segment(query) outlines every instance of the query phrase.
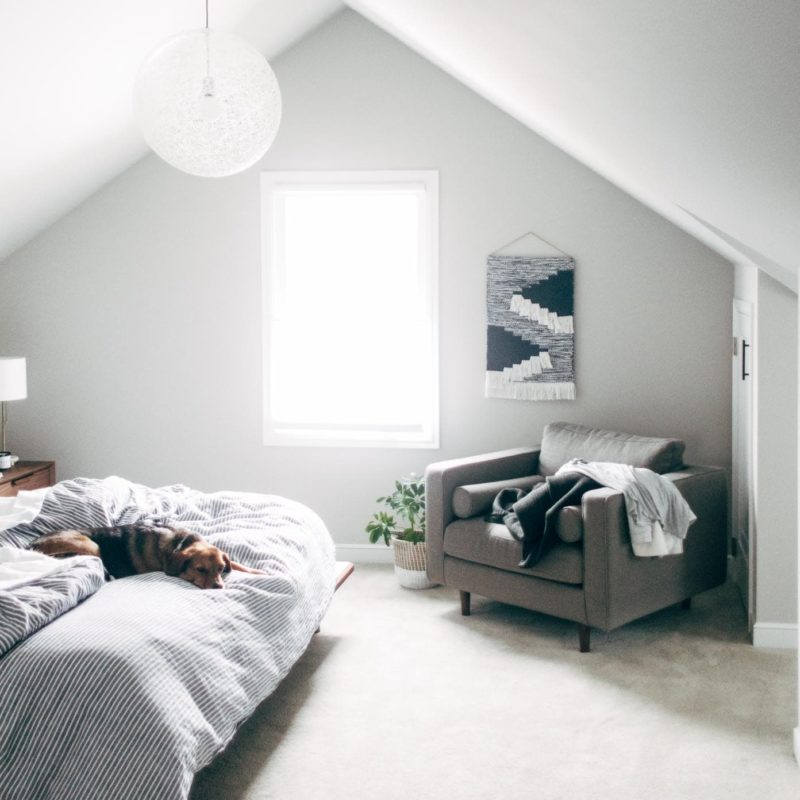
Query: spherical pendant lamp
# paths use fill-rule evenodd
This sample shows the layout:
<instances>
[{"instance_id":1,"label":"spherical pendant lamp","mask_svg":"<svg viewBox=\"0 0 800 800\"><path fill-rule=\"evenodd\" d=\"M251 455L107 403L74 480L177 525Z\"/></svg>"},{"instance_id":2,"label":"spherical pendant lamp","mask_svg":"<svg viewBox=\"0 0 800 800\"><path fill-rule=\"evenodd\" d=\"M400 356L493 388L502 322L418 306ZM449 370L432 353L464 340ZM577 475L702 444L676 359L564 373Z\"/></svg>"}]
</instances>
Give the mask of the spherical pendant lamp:
<instances>
[{"instance_id":1,"label":"spherical pendant lamp","mask_svg":"<svg viewBox=\"0 0 800 800\"><path fill-rule=\"evenodd\" d=\"M278 130L281 114L281 95L275 75L265 58L247 42L232 34L213 31L207 28L177 34L155 48L140 68L134 91L134 110L146 142L164 161L189 174L206 177L221 177L241 172L256 163L270 147Z\"/></svg>"}]
</instances>

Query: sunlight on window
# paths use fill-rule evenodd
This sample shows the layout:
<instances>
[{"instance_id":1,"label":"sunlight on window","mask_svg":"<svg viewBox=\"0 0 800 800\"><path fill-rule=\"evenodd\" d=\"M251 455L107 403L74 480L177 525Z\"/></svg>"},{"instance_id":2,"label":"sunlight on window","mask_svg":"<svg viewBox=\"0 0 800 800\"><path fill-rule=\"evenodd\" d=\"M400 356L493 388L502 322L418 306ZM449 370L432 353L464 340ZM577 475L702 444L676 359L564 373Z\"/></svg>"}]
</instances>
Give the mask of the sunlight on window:
<instances>
[{"instance_id":1,"label":"sunlight on window","mask_svg":"<svg viewBox=\"0 0 800 800\"><path fill-rule=\"evenodd\" d=\"M267 439L295 439L299 443L362 443L434 446L436 429L435 308L434 254L430 245L432 231L430 186L417 180L368 180L369 174L355 173L352 182L342 178L326 183L314 183L304 172L300 184L287 180L286 172L265 183L269 191L269 252L265 247L268 330L266 338L265 390Z\"/></svg>"}]
</instances>

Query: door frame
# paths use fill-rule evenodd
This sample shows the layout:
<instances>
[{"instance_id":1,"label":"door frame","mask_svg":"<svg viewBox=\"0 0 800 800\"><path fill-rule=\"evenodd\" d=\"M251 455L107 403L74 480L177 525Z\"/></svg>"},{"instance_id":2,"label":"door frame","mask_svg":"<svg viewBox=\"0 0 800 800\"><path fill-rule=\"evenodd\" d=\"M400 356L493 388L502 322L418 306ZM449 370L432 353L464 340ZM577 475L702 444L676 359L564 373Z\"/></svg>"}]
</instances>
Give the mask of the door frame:
<instances>
[{"instance_id":1,"label":"door frame","mask_svg":"<svg viewBox=\"0 0 800 800\"><path fill-rule=\"evenodd\" d=\"M732 418L731 523L731 540L732 576L739 589L747 613L748 631L752 635L756 614L756 535L754 507L756 482L754 464L755 423L754 336L755 326L753 303L734 298L733 303L732 332L733 336L732 359ZM739 409L741 384L745 381L749 395L747 405L748 417L745 421L745 439L744 446L746 463L744 477L740 471L739 459L740 453L737 444L741 413ZM743 476L747 498L746 520L740 520L741 507L739 496ZM742 336L736 318L746 318L745 328L749 329L749 336ZM747 537L747 547L745 551L740 533L742 524L746 525Z\"/></svg>"}]
</instances>

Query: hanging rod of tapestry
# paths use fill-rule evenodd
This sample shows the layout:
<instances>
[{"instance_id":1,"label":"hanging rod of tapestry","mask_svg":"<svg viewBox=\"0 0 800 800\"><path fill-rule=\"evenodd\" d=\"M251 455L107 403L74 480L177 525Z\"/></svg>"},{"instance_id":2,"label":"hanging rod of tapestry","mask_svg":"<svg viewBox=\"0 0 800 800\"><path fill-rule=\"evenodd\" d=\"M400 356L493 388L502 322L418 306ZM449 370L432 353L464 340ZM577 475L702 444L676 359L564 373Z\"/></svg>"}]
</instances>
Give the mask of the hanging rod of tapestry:
<instances>
[{"instance_id":1,"label":"hanging rod of tapestry","mask_svg":"<svg viewBox=\"0 0 800 800\"><path fill-rule=\"evenodd\" d=\"M567 256L566 253L540 236L531 232L527 232L511 241L494 251L491 255L499 255L556 256Z\"/></svg>"}]
</instances>

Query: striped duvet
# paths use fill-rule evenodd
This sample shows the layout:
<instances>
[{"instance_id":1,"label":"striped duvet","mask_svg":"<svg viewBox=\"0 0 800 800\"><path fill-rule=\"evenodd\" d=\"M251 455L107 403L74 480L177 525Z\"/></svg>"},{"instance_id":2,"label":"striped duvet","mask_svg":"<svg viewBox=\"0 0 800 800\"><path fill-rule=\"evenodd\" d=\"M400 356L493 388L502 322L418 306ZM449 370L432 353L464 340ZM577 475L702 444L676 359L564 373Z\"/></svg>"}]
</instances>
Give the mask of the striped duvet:
<instances>
[{"instance_id":1,"label":"striped duvet","mask_svg":"<svg viewBox=\"0 0 800 800\"><path fill-rule=\"evenodd\" d=\"M99 558L84 556L74 556L48 565L49 572L26 581L22 584L0 589L0 656L42 627L68 611L80 602L101 588L104 582L104 568ZM19 552L10 548L3 548L4 551Z\"/></svg>"},{"instance_id":2,"label":"striped duvet","mask_svg":"<svg viewBox=\"0 0 800 800\"><path fill-rule=\"evenodd\" d=\"M178 486L151 490L116 477L103 480L80 479L55 485L35 520L0 533L0 543L22 546L39 534L56 529L160 521L190 528L228 552L233 560L265 570L265 576L231 573L223 591L200 590L185 581L156 573L115 580L13 648L0 661L0 799L15 800L169 800L187 797L194 773L207 764L230 740L239 724L272 692L306 648L331 600L334 582L333 544L322 520L301 504L273 496L229 492L205 494Z\"/></svg>"}]
</instances>

